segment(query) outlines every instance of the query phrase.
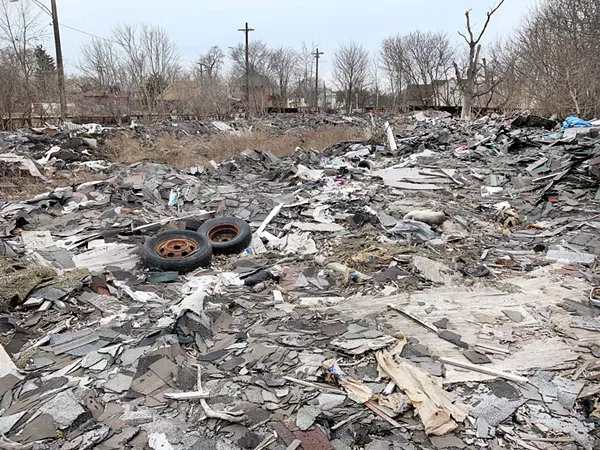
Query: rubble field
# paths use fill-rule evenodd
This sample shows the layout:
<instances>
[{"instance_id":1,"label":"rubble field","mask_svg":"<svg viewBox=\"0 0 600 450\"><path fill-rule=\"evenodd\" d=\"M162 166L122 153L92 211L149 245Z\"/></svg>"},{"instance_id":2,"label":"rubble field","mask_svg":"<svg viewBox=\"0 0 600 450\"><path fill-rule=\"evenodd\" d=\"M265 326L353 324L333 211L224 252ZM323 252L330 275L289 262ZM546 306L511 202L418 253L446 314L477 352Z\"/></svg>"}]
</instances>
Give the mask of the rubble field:
<instances>
[{"instance_id":1,"label":"rubble field","mask_svg":"<svg viewBox=\"0 0 600 450\"><path fill-rule=\"evenodd\" d=\"M150 449L159 450L244 449L314 450L471 449L591 450L600 447L600 280L596 261L600 251L600 123L570 118L563 123L535 116L487 117L466 124L438 111L395 117L284 116L247 121L156 125L175 134L206 136L268 129L276 136L302 128L352 124L369 138L341 142L324 149L299 148L287 157L262 148L247 149L231 159L180 169L146 160L124 166L101 159L104 140L120 131L67 123L63 129L27 130L1 135L0 172L5 183L28 179L50 180L58 174L88 170L102 178L53 190L33 197L0 202L0 449ZM151 127L134 127L129 132L139 140L153 140L159 131ZM173 253L165 256L162 236L179 236ZM234 236L221 241L206 226L219 222L219 232ZM194 246L208 242L213 250L200 258ZM233 245L249 225L248 244ZM159 271L148 260L167 261Z\"/></svg>"}]
</instances>

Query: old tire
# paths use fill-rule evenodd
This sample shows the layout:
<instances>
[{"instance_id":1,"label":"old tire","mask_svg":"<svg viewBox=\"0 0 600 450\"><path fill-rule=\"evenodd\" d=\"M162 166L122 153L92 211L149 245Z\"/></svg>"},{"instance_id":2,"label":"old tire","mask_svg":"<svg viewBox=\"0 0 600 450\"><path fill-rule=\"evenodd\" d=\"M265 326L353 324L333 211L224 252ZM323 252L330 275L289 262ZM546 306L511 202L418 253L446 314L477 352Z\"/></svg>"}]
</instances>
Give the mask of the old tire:
<instances>
[{"instance_id":1,"label":"old tire","mask_svg":"<svg viewBox=\"0 0 600 450\"><path fill-rule=\"evenodd\" d=\"M166 271L176 271L180 273L186 273L194 270L200 267L205 267L211 264L212 256L212 248L210 243L207 238L194 231L180 230L182 231L171 231L160 233L146 241L140 250L140 256L142 261L146 267Z\"/></svg>"},{"instance_id":2,"label":"old tire","mask_svg":"<svg viewBox=\"0 0 600 450\"><path fill-rule=\"evenodd\" d=\"M198 230L198 233L208 239L215 254L233 254L242 252L248 247L252 239L252 232L250 226L245 220L229 217L220 217L206 221Z\"/></svg>"}]
</instances>

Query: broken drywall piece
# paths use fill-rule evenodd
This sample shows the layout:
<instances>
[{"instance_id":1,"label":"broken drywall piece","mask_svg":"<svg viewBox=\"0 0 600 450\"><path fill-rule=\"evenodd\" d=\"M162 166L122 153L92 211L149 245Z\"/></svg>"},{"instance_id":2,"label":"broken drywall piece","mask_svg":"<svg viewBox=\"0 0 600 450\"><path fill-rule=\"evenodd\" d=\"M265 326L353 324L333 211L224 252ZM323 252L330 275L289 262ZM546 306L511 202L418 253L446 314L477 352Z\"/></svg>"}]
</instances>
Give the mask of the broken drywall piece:
<instances>
[{"instance_id":1,"label":"broken drywall piece","mask_svg":"<svg viewBox=\"0 0 600 450\"><path fill-rule=\"evenodd\" d=\"M113 266L118 267L123 270L132 270L139 262L139 257L135 254L136 250L136 246L123 244L111 243L106 244L83 253L73 256L73 262L77 268L85 268L93 272L102 270L109 266Z\"/></svg>"},{"instance_id":2,"label":"broken drywall piece","mask_svg":"<svg viewBox=\"0 0 600 450\"><path fill-rule=\"evenodd\" d=\"M298 228L302 231L319 232L341 232L346 231L344 227L338 224L332 223L325 223L303 222L293 222L293 226Z\"/></svg>"},{"instance_id":3,"label":"broken drywall piece","mask_svg":"<svg viewBox=\"0 0 600 450\"><path fill-rule=\"evenodd\" d=\"M167 438L165 433L152 433L148 435L148 444L151 449L156 450L174 450L174 448L169 442Z\"/></svg>"},{"instance_id":4,"label":"broken drywall piece","mask_svg":"<svg viewBox=\"0 0 600 450\"><path fill-rule=\"evenodd\" d=\"M594 254L573 252L568 251L556 250L549 250L546 255L546 259L563 264L581 264L587 266L591 266L595 263L596 257Z\"/></svg>"},{"instance_id":5,"label":"broken drywall piece","mask_svg":"<svg viewBox=\"0 0 600 450\"><path fill-rule=\"evenodd\" d=\"M428 373L410 364L404 359L396 357L388 351L382 350L376 355L380 370L392 379L400 391L404 392L411 401L424 425L426 434L439 436L444 435L458 428L458 422L463 422L470 412L466 406L454 401L442 388L439 382Z\"/></svg>"},{"instance_id":6,"label":"broken drywall piece","mask_svg":"<svg viewBox=\"0 0 600 450\"><path fill-rule=\"evenodd\" d=\"M2 345L0 343L0 378L17 371L17 369L14 363Z\"/></svg>"},{"instance_id":7,"label":"broken drywall piece","mask_svg":"<svg viewBox=\"0 0 600 450\"><path fill-rule=\"evenodd\" d=\"M427 279L435 283L440 283L448 286L452 286L457 284L461 276L454 270L443 264L421 256L414 256L412 259L412 263L419 272Z\"/></svg>"}]
</instances>

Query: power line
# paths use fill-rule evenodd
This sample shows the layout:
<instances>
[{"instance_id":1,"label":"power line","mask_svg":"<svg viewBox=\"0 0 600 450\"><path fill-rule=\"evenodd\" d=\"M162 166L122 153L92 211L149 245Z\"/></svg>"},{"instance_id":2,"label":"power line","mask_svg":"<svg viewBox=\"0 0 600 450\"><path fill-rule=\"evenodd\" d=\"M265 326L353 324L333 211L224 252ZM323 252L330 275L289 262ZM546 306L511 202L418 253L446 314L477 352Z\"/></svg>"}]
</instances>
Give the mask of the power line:
<instances>
[{"instance_id":1,"label":"power line","mask_svg":"<svg viewBox=\"0 0 600 450\"><path fill-rule=\"evenodd\" d=\"M59 23L60 26L83 34L88 36L108 42L119 45L119 43L109 38L101 37L77 28L61 23ZM197 64L197 61L192 61L180 59L176 61L183 62L193 64Z\"/></svg>"}]
</instances>

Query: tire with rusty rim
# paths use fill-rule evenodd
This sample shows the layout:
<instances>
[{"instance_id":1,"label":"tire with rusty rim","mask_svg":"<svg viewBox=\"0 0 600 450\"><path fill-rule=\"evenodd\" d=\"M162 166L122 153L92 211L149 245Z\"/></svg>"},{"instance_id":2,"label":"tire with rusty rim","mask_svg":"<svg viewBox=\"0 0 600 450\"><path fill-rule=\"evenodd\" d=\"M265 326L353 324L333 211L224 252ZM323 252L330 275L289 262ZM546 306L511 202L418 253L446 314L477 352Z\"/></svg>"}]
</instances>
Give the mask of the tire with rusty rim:
<instances>
[{"instance_id":1,"label":"tire with rusty rim","mask_svg":"<svg viewBox=\"0 0 600 450\"><path fill-rule=\"evenodd\" d=\"M209 240L215 254L230 254L239 253L247 249L252 239L252 232L248 223L241 219L230 217L220 217L206 221L198 230L198 233Z\"/></svg>"},{"instance_id":2,"label":"tire with rusty rim","mask_svg":"<svg viewBox=\"0 0 600 450\"><path fill-rule=\"evenodd\" d=\"M160 233L153 237L146 240L140 251L140 256L145 266L149 268L158 269L165 271L176 271L180 273L186 273L194 270L200 267L205 267L211 264L212 256L212 248L210 242L203 236L194 231L179 230Z\"/></svg>"}]
</instances>

